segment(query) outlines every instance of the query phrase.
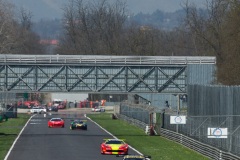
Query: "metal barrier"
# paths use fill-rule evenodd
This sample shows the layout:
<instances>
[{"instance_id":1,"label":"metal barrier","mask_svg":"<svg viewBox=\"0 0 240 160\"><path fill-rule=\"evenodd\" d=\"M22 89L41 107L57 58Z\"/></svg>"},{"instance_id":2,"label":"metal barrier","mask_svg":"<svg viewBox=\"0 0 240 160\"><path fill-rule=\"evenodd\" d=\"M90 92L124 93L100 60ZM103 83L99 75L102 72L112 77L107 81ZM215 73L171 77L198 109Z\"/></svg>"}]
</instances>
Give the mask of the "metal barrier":
<instances>
[{"instance_id":1,"label":"metal barrier","mask_svg":"<svg viewBox=\"0 0 240 160\"><path fill-rule=\"evenodd\" d=\"M230 159L233 160L240 160L240 157L239 157L228 152L225 152L221 150L206 144L200 142L182 134L178 133L165 129L162 128L161 131L161 136L165 137L168 139L172 140L181 144L202 154L213 159L220 160Z\"/></svg>"},{"instance_id":2,"label":"metal barrier","mask_svg":"<svg viewBox=\"0 0 240 160\"><path fill-rule=\"evenodd\" d=\"M144 130L146 129L146 126L149 125L145 123L136 119L131 118L127 116L121 114L117 114L117 117L129 123L130 124L131 124L140 128Z\"/></svg>"},{"instance_id":3,"label":"metal barrier","mask_svg":"<svg viewBox=\"0 0 240 160\"><path fill-rule=\"evenodd\" d=\"M188 124L184 125L176 125L170 124L170 116L178 113L175 111L168 110L167 113L163 112L159 114L164 115L162 119L163 120L162 124L163 126L158 125L158 127L165 127L159 129L158 134L181 144L198 152L204 155L213 159L218 159L224 160L222 159L240 160L240 157L238 157L238 143L239 141L238 136L233 136L232 133L238 135L238 128L233 127L234 129L230 131L231 135L229 135L231 142L229 141L227 144L228 139L211 139L211 140L207 138L203 139L203 137L207 137L206 132L207 128L205 126L203 122L205 122L208 124L216 122L210 118L210 122L206 122L206 120L196 120L196 118L188 117ZM121 103L118 117L144 130L145 131L147 126L151 123L149 119L149 114L154 113L159 113L157 109L153 109L151 106L147 105L143 106L144 105L140 105L125 103ZM228 118L228 120L224 119L223 120L217 117L222 124L218 126L224 126L224 121L227 125L229 120L233 120L233 118ZM205 128L198 134L196 134L201 128ZM181 115L186 115L186 112L180 112ZM227 149L226 146L230 146L231 149ZM235 148L232 144L236 144Z\"/></svg>"},{"instance_id":4,"label":"metal barrier","mask_svg":"<svg viewBox=\"0 0 240 160\"><path fill-rule=\"evenodd\" d=\"M240 160L240 157L231 153L223 151L217 148L211 146L207 144L205 144L201 142L184 135L183 134L172 131L162 128L161 128L160 132L160 136L162 136L168 139L176 142L186 147L196 151L209 158L219 160ZM144 130L145 131L147 124L136 119L134 119L124 115L118 114L118 118L122 119L123 120Z\"/></svg>"}]
</instances>

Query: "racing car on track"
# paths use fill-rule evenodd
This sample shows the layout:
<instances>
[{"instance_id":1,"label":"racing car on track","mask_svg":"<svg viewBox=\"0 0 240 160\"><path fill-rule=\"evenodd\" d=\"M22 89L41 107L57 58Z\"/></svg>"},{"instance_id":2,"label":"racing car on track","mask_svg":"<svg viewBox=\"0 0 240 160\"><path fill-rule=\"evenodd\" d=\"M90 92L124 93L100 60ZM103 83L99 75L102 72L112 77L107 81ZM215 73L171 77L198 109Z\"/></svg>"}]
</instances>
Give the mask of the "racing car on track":
<instances>
[{"instance_id":1,"label":"racing car on track","mask_svg":"<svg viewBox=\"0 0 240 160\"><path fill-rule=\"evenodd\" d=\"M101 107L94 107L96 108L92 108L92 112L105 112L105 109Z\"/></svg>"},{"instance_id":2,"label":"racing car on track","mask_svg":"<svg viewBox=\"0 0 240 160\"><path fill-rule=\"evenodd\" d=\"M70 129L72 130L77 129L87 130L87 125L86 120L82 120L76 119L77 120L73 120L70 125Z\"/></svg>"},{"instance_id":3,"label":"racing car on track","mask_svg":"<svg viewBox=\"0 0 240 160\"><path fill-rule=\"evenodd\" d=\"M36 113L42 114L40 113L46 113L47 112L46 108L42 107L33 107L30 109L30 113L33 113L31 114Z\"/></svg>"},{"instance_id":4,"label":"racing car on track","mask_svg":"<svg viewBox=\"0 0 240 160\"><path fill-rule=\"evenodd\" d=\"M101 154L108 154L123 155L127 155L128 153L129 145L125 142L123 141L125 140L117 139L104 139L104 141L105 142L101 143Z\"/></svg>"},{"instance_id":5,"label":"racing car on track","mask_svg":"<svg viewBox=\"0 0 240 160\"><path fill-rule=\"evenodd\" d=\"M117 157L123 157L123 160L150 160L151 156L148 156L144 155L146 156L142 155L117 155Z\"/></svg>"},{"instance_id":6,"label":"racing car on track","mask_svg":"<svg viewBox=\"0 0 240 160\"><path fill-rule=\"evenodd\" d=\"M64 120L61 118L51 118L48 122L48 127L51 128L56 127L60 127L64 128L64 124L65 124Z\"/></svg>"}]
</instances>

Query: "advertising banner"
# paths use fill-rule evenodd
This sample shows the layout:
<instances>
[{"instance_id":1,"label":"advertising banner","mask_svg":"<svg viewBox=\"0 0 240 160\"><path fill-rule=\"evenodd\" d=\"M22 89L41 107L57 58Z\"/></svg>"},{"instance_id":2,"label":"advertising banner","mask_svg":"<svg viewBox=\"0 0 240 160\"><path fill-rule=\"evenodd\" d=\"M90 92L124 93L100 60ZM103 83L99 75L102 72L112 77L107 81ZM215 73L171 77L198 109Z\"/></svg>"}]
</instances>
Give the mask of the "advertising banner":
<instances>
[{"instance_id":1,"label":"advertising banner","mask_svg":"<svg viewBox=\"0 0 240 160\"><path fill-rule=\"evenodd\" d=\"M228 128L208 128L208 138L227 138L228 134Z\"/></svg>"},{"instance_id":2,"label":"advertising banner","mask_svg":"<svg viewBox=\"0 0 240 160\"><path fill-rule=\"evenodd\" d=\"M186 124L186 116L170 116L170 124Z\"/></svg>"}]
</instances>

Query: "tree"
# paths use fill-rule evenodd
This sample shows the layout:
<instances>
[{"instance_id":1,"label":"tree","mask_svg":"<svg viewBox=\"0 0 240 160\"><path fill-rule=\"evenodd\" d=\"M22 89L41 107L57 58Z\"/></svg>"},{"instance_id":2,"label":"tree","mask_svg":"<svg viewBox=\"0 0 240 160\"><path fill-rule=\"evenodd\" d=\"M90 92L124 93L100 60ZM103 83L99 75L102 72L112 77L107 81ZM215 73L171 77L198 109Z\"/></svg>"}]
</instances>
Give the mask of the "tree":
<instances>
[{"instance_id":1,"label":"tree","mask_svg":"<svg viewBox=\"0 0 240 160\"><path fill-rule=\"evenodd\" d=\"M31 31L31 14L26 12L25 10L21 10L19 16L20 14L20 17L16 17L14 13L14 9L15 9L13 5L4 1L5 0L0 0L0 54L37 54L42 53L43 49L39 43L39 38L36 34Z\"/></svg>"},{"instance_id":2,"label":"tree","mask_svg":"<svg viewBox=\"0 0 240 160\"><path fill-rule=\"evenodd\" d=\"M70 52L72 54L115 54L117 55L121 53L122 46L122 42L121 35L124 28L124 24L126 20L126 14L125 3L120 1L120 0L115 3L110 3L106 0L104 0L86 3L85 1L81 0L71 0L68 6L64 7L64 29L65 33L61 40L59 47L56 51L60 54L66 54Z\"/></svg>"},{"instance_id":3,"label":"tree","mask_svg":"<svg viewBox=\"0 0 240 160\"><path fill-rule=\"evenodd\" d=\"M31 12L26 11L25 9L21 8L20 11L18 19L18 25L16 26L18 33L16 36L17 43L16 44L15 53L20 54L43 54L44 52L44 47L39 43L40 39L40 38L37 34L32 31L32 25L33 27L32 20L32 16Z\"/></svg>"},{"instance_id":4,"label":"tree","mask_svg":"<svg viewBox=\"0 0 240 160\"><path fill-rule=\"evenodd\" d=\"M240 76L239 78L240 72L240 45L240 18L239 19L240 11L240 3L239 1L232 0L229 4L229 10L227 14L226 15L226 20L223 24L225 42L223 46L224 59L224 63L220 64L221 70L220 72L219 70L219 76L221 77L221 81L223 84L234 85L239 85L240 83Z\"/></svg>"},{"instance_id":5,"label":"tree","mask_svg":"<svg viewBox=\"0 0 240 160\"><path fill-rule=\"evenodd\" d=\"M217 66L218 68L217 73L218 81L223 84L230 85L235 85L240 84L240 78L238 78L239 73L239 41L240 39L233 35L238 35L239 31L240 23L235 20L239 19L239 1L233 0L209 0L206 7L207 9L207 14L198 10L193 6L186 4L186 11L187 15L185 20L193 39L196 46L196 52L200 52L204 51L208 55L212 55L216 56L217 60Z\"/></svg>"},{"instance_id":6,"label":"tree","mask_svg":"<svg viewBox=\"0 0 240 160\"><path fill-rule=\"evenodd\" d=\"M15 35L17 32L15 27L16 25L16 23L13 18L13 9L12 11L13 6L11 4L4 2L6 1L0 0L0 53L2 54L7 53L11 53L12 49L13 51L14 46L16 43L16 39Z\"/></svg>"}]
</instances>

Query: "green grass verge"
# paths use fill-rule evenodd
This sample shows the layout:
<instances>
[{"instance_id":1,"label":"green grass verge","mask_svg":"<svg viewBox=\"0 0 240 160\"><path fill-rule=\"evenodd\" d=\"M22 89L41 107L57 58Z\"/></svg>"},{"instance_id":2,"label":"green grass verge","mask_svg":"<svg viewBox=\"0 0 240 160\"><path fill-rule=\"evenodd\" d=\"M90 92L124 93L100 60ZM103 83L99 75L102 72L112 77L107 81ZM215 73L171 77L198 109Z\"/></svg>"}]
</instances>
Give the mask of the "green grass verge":
<instances>
[{"instance_id":1,"label":"green grass verge","mask_svg":"<svg viewBox=\"0 0 240 160\"><path fill-rule=\"evenodd\" d=\"M0 122L0 159L4 159L8 151L12 145L14 141L23 127L26 123L30 117L30 115L26 114L18 114L18 117L16 118L9 118L8 121L6 121Z\"/></svg>"},{"instance_id":2,"label":"green grass verge","mask_svg":"<svg viewBox=\"0 0 240 160\"><path fill-rule=\"evenodd\" d=\"M89 114L88 117L92 119L92 120L96 122L108 131L120 139L126 139L126 142L136 149L142 153L146 155L150 155L152 156L151 160L207 160L210 159L204 156L179 144L164 138L160 136L147 136L143 130L139 128L129 124L126 122L122 120L116 119L118 120L112 120L111 115L111 114L106 113L102 113L100 114Z\"/></svg>"}]
</instances>

